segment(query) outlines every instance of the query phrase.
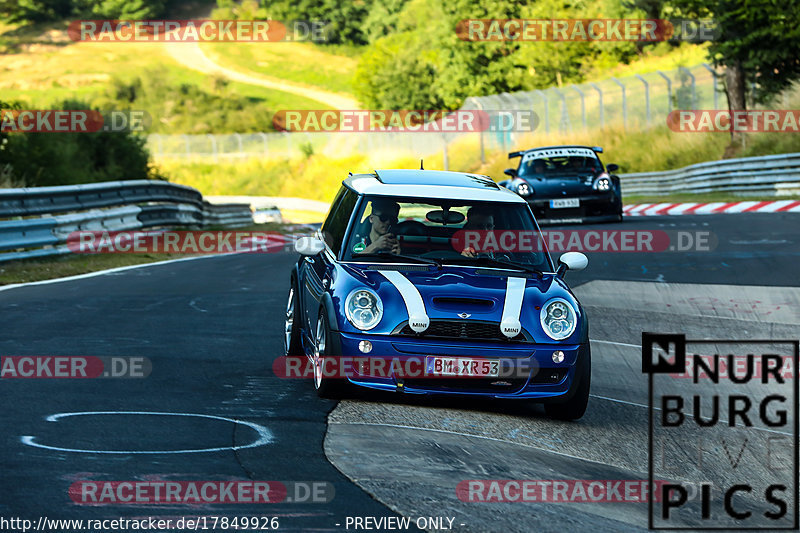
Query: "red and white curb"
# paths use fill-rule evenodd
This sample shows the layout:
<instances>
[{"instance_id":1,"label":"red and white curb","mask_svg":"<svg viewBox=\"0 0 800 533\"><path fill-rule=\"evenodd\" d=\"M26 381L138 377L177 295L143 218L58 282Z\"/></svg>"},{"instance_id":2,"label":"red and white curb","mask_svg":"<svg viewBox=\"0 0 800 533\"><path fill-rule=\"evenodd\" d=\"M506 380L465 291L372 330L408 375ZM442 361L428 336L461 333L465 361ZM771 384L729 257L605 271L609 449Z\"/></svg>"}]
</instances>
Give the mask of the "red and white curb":
<instances>
[{"instance_id":1,"label":"red and white curb","mask_svg":"<svg viewBox=\"0 0 800 533\"><path fill-rule=\"evenodd\" d=\"M780 200L778 201L756 201L693 203L664 203L627 205L623 207L623 215L628 216L684 215L693 215L727 213L743 213L754 212L765 213L788 212L800 212L800 201L792 200Z\"/></svg>"}]
</instances>

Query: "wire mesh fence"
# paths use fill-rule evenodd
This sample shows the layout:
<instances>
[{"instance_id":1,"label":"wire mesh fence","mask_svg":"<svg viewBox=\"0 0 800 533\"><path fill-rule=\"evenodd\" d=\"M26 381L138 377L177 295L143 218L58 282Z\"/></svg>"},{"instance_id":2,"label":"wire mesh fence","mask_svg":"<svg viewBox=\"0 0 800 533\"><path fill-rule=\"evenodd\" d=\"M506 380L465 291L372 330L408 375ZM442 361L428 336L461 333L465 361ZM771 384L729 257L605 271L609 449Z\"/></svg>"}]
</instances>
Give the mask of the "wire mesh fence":
<instances>
[{"instance_id":1,"label":"wire mesh fence","mask_svg":"<svg viewBox=\"0 0 800 533\"><path fill-rule=\"evenodd\" d=\"M666 123L666 116L675 109L719 109L728 107L722 85L711 65L703 64L691 68L681 67L667 72L657 71L634 76L532 91L468 98L461 108L466 110L499 111L533 111L537 117L536 132L570 132L616 126L635 131ZM421 157L442 152L447 167L447 146L456 139L466 136L477 136L482 160L486 151L510 149L520 136L531 132L490 127L487 131L442 133L436 132L380 131L351 133L331 132L280 132L236 134L178 135L151 134L148 138L149 149L156 158L212 159L216 161L255 158L289 158L316 153L337 156L383 152Z\"/></svg>"}]
</instances>

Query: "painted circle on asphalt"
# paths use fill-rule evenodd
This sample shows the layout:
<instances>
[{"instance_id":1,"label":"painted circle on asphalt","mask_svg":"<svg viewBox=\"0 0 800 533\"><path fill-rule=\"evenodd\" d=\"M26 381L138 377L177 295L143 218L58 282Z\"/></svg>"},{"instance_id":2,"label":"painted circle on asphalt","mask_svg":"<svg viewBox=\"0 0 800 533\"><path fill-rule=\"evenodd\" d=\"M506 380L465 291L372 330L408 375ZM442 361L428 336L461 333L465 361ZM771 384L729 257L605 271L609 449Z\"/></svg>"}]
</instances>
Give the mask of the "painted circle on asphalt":
<instances>
[{"instance_id":1,"label":"painted circle on asphalt","mask_svg":"<svg viewBox=\"0 0 800 533\"><path fill-rule=\"evenodd\" d=\"M227 422L237 425L242 425L250 428L256 432L257 438L248 444L240 446L196 448L173 450L97 450L70 448L51 446L37 442L34 436L22 436L20 439L23 444L38 448L61 452L100 454L173 454L198 453L229 451L236 451L265 445L271 443L274 439L272 432L262 425L251 422L213 415L189 413L153 412L145 411L87 411L83 412L75 412L59 413L47 416L45 420L49 422L56 422L63 418L82 416L103 416L107 415L189 417L208 419Z\"/></svg>"}]
</instances>

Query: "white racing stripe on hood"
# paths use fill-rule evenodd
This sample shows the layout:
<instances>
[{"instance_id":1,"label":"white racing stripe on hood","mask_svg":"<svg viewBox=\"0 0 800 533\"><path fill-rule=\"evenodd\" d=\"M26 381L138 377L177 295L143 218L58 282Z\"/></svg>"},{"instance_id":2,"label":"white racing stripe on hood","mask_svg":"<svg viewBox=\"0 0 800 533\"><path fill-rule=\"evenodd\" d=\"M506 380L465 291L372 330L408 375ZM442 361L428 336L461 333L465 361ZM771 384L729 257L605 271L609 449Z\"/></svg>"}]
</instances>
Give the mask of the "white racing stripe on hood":
<instances>
[{"instance_id":1,"label":"white racing stripe on hood","mask_svg":"<svg viewBox=\"0 0 800 533\"><path fill-rule=\"evenodd\" d=\"M424 331L429 327L430 321L427 315L423 300L419 292L413 284L402 274L396 271L383 270L379 272L397 289L404 301L409 317L409 325L413 331L420 333Z\"/></svg>"},{"instance_id":2,"label":"white racing stripe on hood","mask_svg":"<svg viewBox=\"0 0 800 533\"><path fill-rule=\"evenodd\" d=\"M507 282L506 294L500 326L501 331L506 337L513 338L521 332L521 327L520 316L526 282L526 278L520 278L508 277Z\"/></svg>"}]
</instances>

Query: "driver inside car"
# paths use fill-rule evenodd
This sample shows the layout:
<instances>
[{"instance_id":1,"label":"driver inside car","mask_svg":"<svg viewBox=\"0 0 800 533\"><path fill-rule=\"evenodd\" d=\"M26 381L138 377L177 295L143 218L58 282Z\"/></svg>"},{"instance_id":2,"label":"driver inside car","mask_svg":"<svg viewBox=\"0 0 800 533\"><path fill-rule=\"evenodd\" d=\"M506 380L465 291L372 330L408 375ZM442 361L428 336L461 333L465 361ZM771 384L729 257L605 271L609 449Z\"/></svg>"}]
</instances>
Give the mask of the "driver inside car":
<instances>
[{"instance_id":1,"label":"driver inside car","mask_svg":"<svg viewBox=\"0 0 800 533\"><path fill-rule=\"evenodd\" d=\"M494 216L491 210L477 206L472 206L467 213L467 219L461 230L482 231L494 231ZM468 246L461 253L462 256L472 258L478 257L481 254L489 257L493 257L492 251L478 252L474 247Z\"/></svg>"},{"instance_id":2,"label":"driver inside car","mask_svg":"<svg viewBox=\"0 0 800 533\"><path fill-rule=\"evenodd\" d=\"M395 235L391 232L392 226L398 222L398 218L400 207L398 203L391 201L373 201L371 204L371 213L368 218L369 224L369 232L362 237L359 237L356 244L353 249L353 253L369 253L388 252L394 254L400 254L400 245Z\"/></svg>"}]
</instances>

